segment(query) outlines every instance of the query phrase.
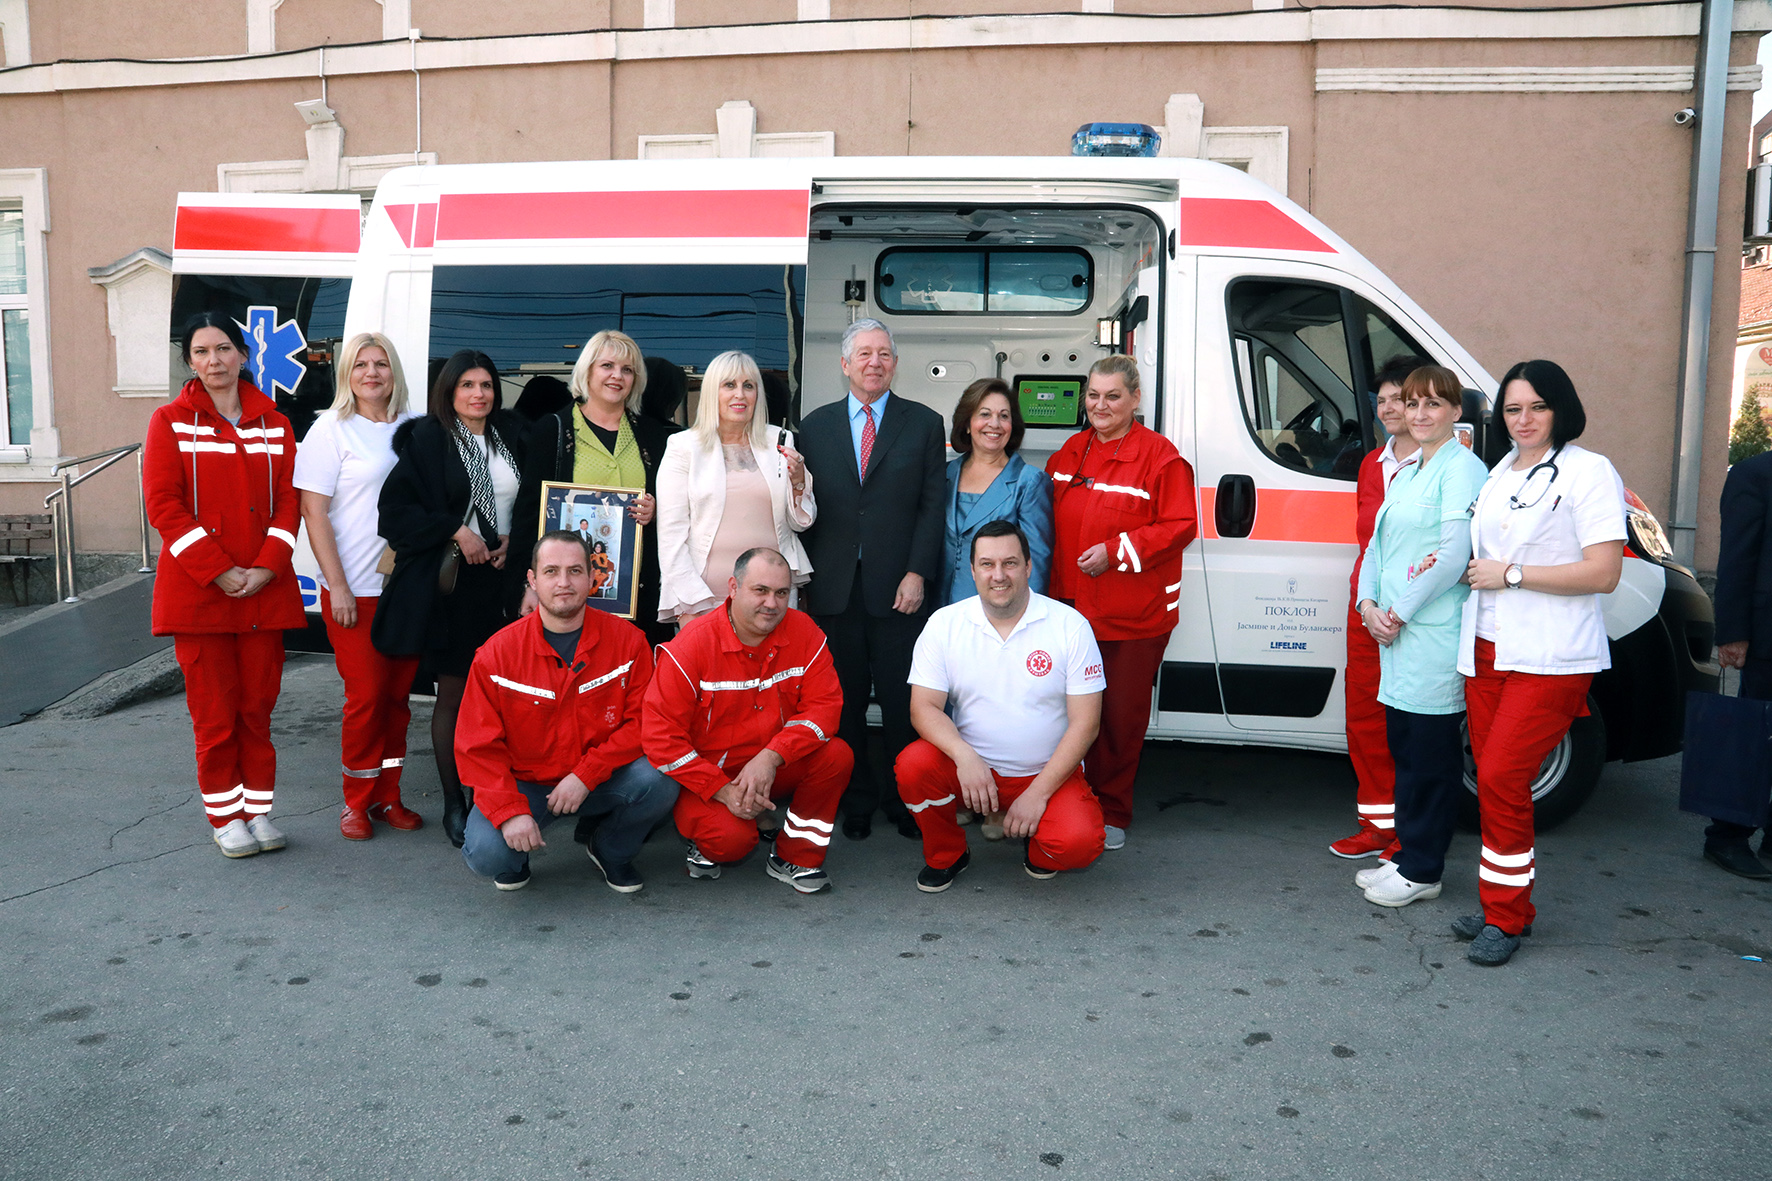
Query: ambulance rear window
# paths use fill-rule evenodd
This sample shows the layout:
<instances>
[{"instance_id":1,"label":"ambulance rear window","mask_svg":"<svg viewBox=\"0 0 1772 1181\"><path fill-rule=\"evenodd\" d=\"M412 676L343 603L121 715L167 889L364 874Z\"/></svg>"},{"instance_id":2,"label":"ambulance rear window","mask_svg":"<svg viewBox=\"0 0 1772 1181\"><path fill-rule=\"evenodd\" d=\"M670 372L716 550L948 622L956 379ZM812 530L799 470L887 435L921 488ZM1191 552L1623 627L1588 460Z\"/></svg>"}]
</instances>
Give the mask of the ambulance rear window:
<instances>
[{"instance_id":1,"label":"ambulance rear window","mask_svg":"<svg viewBox=\"0 0 1772 1181\"><path fill-rule=\"evenodd\" d=\"M883 310L899 314L1077 314L1089 305L1092 288L1092 260L1086 251L1079 249L997 247L922 247L883 250L876 264L876 297Z\"/></svg>"}]
</instances>

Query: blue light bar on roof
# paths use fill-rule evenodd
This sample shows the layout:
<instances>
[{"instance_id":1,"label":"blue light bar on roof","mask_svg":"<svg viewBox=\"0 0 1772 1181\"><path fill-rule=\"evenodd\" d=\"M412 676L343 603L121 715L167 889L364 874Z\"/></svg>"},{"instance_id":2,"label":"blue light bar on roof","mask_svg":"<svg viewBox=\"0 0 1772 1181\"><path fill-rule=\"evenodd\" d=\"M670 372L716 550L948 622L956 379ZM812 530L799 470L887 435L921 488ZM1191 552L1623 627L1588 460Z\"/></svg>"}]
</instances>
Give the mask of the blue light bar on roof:
<instances>
[{"instance_id":1,"label":"blue light bar on roof","mask_svg":"<svg viewBox=\"0 0 1772 1181\"><path fill-rule=\"evenodd\" d=\"M1153 127L1139 123L1094 122L1082 125L1073 136L1072 156L1139 157L1156 157L1162 139Z\"/></svg>"}]
</instances>

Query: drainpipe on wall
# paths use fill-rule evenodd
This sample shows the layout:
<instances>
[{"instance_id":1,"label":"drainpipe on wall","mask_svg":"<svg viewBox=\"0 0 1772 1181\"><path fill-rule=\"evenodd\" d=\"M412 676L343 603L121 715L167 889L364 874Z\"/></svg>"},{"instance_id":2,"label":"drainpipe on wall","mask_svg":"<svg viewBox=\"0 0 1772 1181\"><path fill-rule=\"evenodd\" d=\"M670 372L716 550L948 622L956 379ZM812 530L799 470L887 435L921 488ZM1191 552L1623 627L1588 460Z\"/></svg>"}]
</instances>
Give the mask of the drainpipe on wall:
<instances>
[{"instance_id":1,"label":"drainpipe on wall","mask_svg":"<svg viewBox=\"0 0 1772 1181\"><path fill-rule=\"evenodd\" d=\"M1727 80L1734 4L1731 0L1704 0L1699 35L1699 54L1695 75L1695 138L1692 157L1675 439L1675 465L1671 500L1672 542L1676 561L1694 567L1699 500L1707 376L1710 349Z\"/></svg>"}]
</instances>

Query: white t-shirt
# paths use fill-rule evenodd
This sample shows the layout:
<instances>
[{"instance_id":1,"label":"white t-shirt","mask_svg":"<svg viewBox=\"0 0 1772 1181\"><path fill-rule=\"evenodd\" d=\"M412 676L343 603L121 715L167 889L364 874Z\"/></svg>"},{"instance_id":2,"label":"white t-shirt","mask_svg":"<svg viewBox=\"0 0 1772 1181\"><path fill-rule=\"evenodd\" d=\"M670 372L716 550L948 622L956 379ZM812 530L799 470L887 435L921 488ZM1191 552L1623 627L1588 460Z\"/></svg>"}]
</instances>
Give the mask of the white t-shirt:
<instances>
[{"instance_id":1,"label":"white t-shirt","mask_svg":"<svg viewBox=\"0 0 1772 1181\"><path fill-rule=\"evenodd\" d=\"M319 415L298 447L293 480L295 487L331 497L329 514L349 590L357 597L377 597L382 592L383 578L375 569L386 544L379 534L378 501L382 485L397 460L391 448L393 434L405 415L390 423L377 423L357 414L341 421L331 409ZM319 575L322 585L328 585L324 570Z\"/></svg>"},{"instance_id":2,"label":"white t-shirt","mask_svg":"<svg viewBox=\"0 0 1772 1181\"><path fill-rule=\"evenodd\" d=\"M473 437L487 455L496 508L496 531L499 536L508 536L511 531L514 504L519 488L519 475L491 444L489 438L484 433Z\"/></svg>"},{"instance_id":3,"label":"white t-shirt","mask_svg":"<svg viewBox=\"0 0 1772 1181\"><path fill-rule=\"evenodd\" d=\"M1069 726L1065 697L1100 692L1106 688L1101 654L1087 619L1075 609L1034 592L1023 615L1007 639L1003 639L985 615L981 598L974 596L933 612L915 645L909 683L946 693L949 711L962 738L996 773L1008 777L1033 776L1043 770Z\"/></svg>"},{"instance_id":4,"label":"white t-shirt","mask_svg":"<svg viewBox=\"0 0 1772 1181\"><path fill-rule=\"evenodd\" d=\"M1476 520L1475 539L1475 558L1498 560L1500 542L1513 525L1508 518L1519 510L1511 508L1510 499L1521 492L1530 469L1517 472L1508 469L1493 478L1493 491L1482 500ZM1496 597L1504 591L1477 591L1476 635L1493 642L1498 635L1495 614ZM1549 470L1534 479L1535 488L1544 484Z\"/></svg>"}]
</instances>

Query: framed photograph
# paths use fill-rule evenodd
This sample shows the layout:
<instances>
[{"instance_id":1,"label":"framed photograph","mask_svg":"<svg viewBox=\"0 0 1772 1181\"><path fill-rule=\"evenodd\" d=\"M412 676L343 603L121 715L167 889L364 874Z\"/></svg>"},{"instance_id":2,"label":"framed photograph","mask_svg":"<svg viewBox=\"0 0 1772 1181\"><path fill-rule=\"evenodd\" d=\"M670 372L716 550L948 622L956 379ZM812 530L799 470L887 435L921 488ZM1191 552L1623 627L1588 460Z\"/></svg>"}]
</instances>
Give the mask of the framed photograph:
<instances>
[{"instance_id":1,"label":"framed photograph","mask_svg":"<svg viewBox=\"0 0 1772 1181\"><path fill-rule=\"evenodd\" d=\"M632 621L636 616L642 527L627 512L643 493L638 490L548 481L541 485L541 530L564 530L584 537L591 552L589 606Z\"/></svg>"}]
</instances>

